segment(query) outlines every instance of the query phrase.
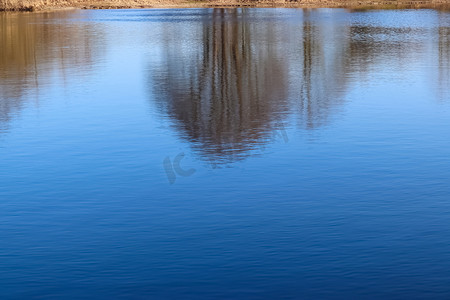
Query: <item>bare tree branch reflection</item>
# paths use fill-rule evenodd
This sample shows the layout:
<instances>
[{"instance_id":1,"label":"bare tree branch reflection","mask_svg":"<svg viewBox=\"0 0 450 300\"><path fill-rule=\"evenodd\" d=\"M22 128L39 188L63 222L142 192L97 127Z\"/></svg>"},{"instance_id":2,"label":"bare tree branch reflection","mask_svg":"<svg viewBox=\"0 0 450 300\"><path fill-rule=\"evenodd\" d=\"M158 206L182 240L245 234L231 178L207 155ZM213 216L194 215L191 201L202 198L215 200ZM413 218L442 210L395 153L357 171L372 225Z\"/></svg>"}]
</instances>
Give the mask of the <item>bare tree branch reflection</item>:
<instances>
[{"instance_id":1,"label":"bare tree branch reflection","mask_svg":"<svg viewBox=\"0 0 450 300\"><path fill-rule=\"evenodd\" d=\"M440 96L442 100L444 98L450 100L450 93L449 89L450 85L450 23L448 20L448 13L440 12L438 16L439 20L438 35L438 62L439 66L438 77L439 87L438 91L442 93Z\"/></svg>"},{"instance_id":2,"label":"bare tree branch reflection","mask_svg":"<svg viewBox=\"0 0 450 300\"><path fill-rule=\"evenodd\" d=\"M92 66L94 56L102 43L101 36L94 36L92 29L82 23L72 24L65 23L76 15L72 12L59 12L55 13L44 13L28 14L8 13L0 14L0 130L5 129L12 115L20 111L26 99L35 99L38 105L39 99L39 92L41 88L52 83L52 76L57 76L64 79L80 74L85 75ZM62 23L54 23L60 19Z\"/></svg>"},{"instance_id":3,"label":"bare tree branch reflection","mask_svg":"<svg viewBox=\"0 0 450 300\"><path fill-rule=\"evenodd\" d=\"M343 103L342 94L346 85L346 81L345 54L348 48L349 40L347 27L335 26L326 26L318 24L312 20L315 13L314 10L304 10L302 15L304 20L298 25L299 43L295 48L300 50L298 55L294 64L297 70L296 77L298 88L298 92L294 97L294 104L297 109L300 127L309 130L325 125L333 111ZM297 87L293 87L296 91Z\"/></svg>"},{"instance_id":4,"label":"bare tree branch reflection","mask_svg":"<svg viewBox=\"0 0 450 300\"><path fill-rule=\"evenodd\" d=\"M164 45L165 63L159 71L156 80L160 87L160 105L174 121L175 125L203 156L217 162L227 162L237 160L247 156L250 151L270 137L272 131L283 118L287 110L287 63L282 60L283 50L276 42L277 29L269 23L256 25L246 21L246 10L226 9L214 9L210 18L206 18L201 22L200 39L184 39L174 31L165 33L173 38Z\"/></svg>"},{"instance_id":5,"label":"bare tree branch reflection","mask_svg":"<svg viewBox=\"0 0 450 300\"><path fill-rule=\"evenodd\" d=\"M373 76L386 73L387 77L406 82L409 78L399 78L405 74L403 70L429 54L426 43L429 31L419 24L412 26L402 22L388 22L373 15L374 21L349 17L359 12L341 11L328 15L322 11L308 9L291 11L281 20L277 20L276 14L256 10L262 15L255 19L253 10L227 9L214 9L203 14L201 22L186 22L187 26L169 24L162 35L165 41L162 51L164 56L155 71L152 80L156 81L159 109L172 120L180 136L188 140L204 157L216 160L233 161L247 156L255 146L265 142L270 131L276 130L276 123L291 113L296 113L300 128L310 131L325 125L337 114L345 101L345 93L352 83L369 84ZM439 58L439 82L448 86L449 59L448 28L440 25L438 37Z\"/></svg>"}]
</instances>

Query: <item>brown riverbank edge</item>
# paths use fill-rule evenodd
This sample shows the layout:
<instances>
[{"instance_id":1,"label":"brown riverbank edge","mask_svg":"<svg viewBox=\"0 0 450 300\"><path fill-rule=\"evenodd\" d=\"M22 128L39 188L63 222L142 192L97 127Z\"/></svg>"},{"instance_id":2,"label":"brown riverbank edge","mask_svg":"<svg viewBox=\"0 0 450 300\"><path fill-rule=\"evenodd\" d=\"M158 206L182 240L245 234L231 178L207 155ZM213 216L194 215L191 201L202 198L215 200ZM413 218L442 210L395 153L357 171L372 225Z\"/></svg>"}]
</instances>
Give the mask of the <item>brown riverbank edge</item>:
<instances>
[{"instance_id":1,"label":"brown riverbank edge","mask_svg":"<svg viewBox=\"0 0 450 300\"><path fill-rule=\"evenodd\" d=\"M280 7L303 8L338 8L361 9L413 9L426 8L450 10L450 0L384 0L380 1L370 0L259 0L250 1L246 0L213 0L209 1L203 0L113 0L106 1L78 0L0 0L0 11L23 11L52 10L68 8L91 9L115 9L138 8L214 8L257 7Z\"/></svg>"}]
</instances>

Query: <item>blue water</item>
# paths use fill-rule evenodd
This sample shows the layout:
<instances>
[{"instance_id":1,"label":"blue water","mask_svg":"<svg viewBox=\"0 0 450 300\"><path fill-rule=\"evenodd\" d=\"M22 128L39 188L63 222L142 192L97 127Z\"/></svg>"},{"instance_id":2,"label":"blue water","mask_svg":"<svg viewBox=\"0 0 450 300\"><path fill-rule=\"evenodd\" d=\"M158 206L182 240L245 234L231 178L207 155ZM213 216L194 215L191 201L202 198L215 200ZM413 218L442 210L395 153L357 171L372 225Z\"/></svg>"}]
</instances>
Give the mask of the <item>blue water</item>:
<instances>
[{"instance_id":1,"label":"blue water","mask_svg":"<svg viewBox=\"0 0 450 300\"><path fill-rule=\"evenodd\" d=\"M332 9L305 10L285 9L156 9L138 10L67 11L50 13L0 14L0 299L344 299L355 298L380 299L448 299L450 295L450 13L436 10L356 11Z\"/></svg>"}]
</instances>

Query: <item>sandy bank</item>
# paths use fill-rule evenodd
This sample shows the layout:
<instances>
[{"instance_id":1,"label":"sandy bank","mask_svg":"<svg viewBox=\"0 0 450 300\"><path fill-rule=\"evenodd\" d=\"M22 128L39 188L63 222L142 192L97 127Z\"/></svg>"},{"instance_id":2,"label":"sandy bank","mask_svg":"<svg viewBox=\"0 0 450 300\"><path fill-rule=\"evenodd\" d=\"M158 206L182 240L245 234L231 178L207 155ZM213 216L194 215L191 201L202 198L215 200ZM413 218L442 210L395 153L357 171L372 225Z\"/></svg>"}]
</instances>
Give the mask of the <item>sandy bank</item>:
<instances>
[{"instance_id":1,"label":"sandy bank","mask_svg":"<svg viewBox=\"0 0 450 300\"><path fill-rule=\"evenodd\" d=\"M0 0L0 11L24 11L47 10L67 8L71 7L85 9L109 9L132 8L169 8L216 7L288 7L309 8L328 7L361 9L370 8L390 9L401 8L427 8L448 9L450 6L450 0L350 0L257 0L253 1L245 0L149 0L107 0L103 1L99 0Z\"/></svg>"}]
</instances>

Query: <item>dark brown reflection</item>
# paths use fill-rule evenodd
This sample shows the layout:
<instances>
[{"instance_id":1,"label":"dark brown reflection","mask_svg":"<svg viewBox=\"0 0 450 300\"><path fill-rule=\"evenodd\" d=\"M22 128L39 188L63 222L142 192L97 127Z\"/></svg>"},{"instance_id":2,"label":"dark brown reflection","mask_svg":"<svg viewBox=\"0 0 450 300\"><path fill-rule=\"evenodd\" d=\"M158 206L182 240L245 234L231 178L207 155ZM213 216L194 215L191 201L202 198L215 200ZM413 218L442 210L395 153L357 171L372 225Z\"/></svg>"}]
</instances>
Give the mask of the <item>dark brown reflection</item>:
<instances>
[{"instance_id":1,"label":"dark brown reflection","mask_svg":"<svg viewBox=\"0 0 450 300\"><path fill-rule=\"evenodd\" d=\"M204 157L217 163L234 161L245 157L249 152L267 141L275 130L279 129L279 124L287 111L288 71L287 61L283 60L283 49L281 43L277 43L277 28L269 22L254 24L246 21L246 11L234 9L216 9L199 24L200 28L189 28L190 34L197 33L183 40L183 31L168 30L163 34L166 38L163 48L165 55L164 64L157 72L156 82L160 89L158 94L160 107L170 116L181 135L189 140L195 149L200 151Z\"/></svg>"},{"instance_id":2,"label":"dark brown reflection","mask_svg":"<svg viewBox=\"0 0 450 300\"><path fill-rule=\"evenodd\" d=\"M439 20L438 35L438 63L439 65L438 78L440 97L442 99L446 99L450 101L450 93L449 89L450 85L450 23L448 20L448 13L440 12L438 16Z\"/></svg>"},{"instance_id":3,"label":"dark brown reflection","mask_svg":"<svg viewBox=\"0 0 450 300\"><path fill-rule=\"evenodd\" d=\"M330 116L340 107L343 102L342 94L345 89L347 81L347 67L346 54L348 51L350 38L349 37L348 27L341 24L326 25L312 20L314 16L317 12L313 10L302 10L302 21L298 25L296 42L289 47L297 49L296 57L291 65L295 68L295 84L291 87L295 92L293 99L294 105L298 114L299 125L303 129L310 130L315 129L326 124L329 120Z\"/></svg>"},{"instance_id":4,"label":"dark brown reflection","mask_svg":"<svg viewBox=\"0 0 450 300\"><path fill-rule=\"evenodd\" d=\"M371 81L371 75L374 71L386 74L386 79L410 81L408 70L412 66L419 69L420 65L426 65L430 76L431 88L438 93L440 99L447 98L450 84L450 33L448 25L440 24L441 13L437 13L437 28L428 28L418 21L417 26L413 27L388 27L364 25L351 25L350 30L351 38L347 58L347 72L360 81Z\"/></svg>"},{"instance_id":5,"label":"dark brown reflection","mask_svg":"<svg viewBox=\"0 0 450 300\"><path fill-rule=\"evenodd\" d=\"M77 12L72 11L52 13L0 13L0 130L5 128L10 118L21 109L25 100L39 102L39 90L58 79L58 84L64 83L75 76L85 76L92 66L93 59L102 44L102 37L98 33L98 27L95 34L88 26L76 21Z\"/></svg>"},{"instance_id":6,"label":"dark brown reflection","mask_svg":"<svg viewBox=\"0 0 450 300\"><path fill-rule=\"evenodd\" d=\"M386 80L409 83L411 74L425 69L423 62L426 58L434 67L439 56L439 68L429 68L433 74L441 73L439 81L448 86L449 59L449 38L448 27L440 26L438 38L429 35L434 31L421 23L385 20L383 14L352 16L353 12L335 11L327 16L323 11L311 10L290 11L285 15L271 16L263 10L256 10L259 16L255 16L252 11L215 9L209 14L205 14L204 21L184 26L167 24L163 33L164 38L162 63L152 70L157 89L156 95L161 111L173 121L180 135L188 140L208 158L234 160L248 155L255 146L263 143L278 129L277 123L291 113L296 115L297 125L303 130L312 131L330 123L335 116L339 116L348 90L354 85L386 85ZM439 55L429 50L431 45L432 49L439 48ZM448 87L439 89L448 92Z\"/></svg>"},{"instance_id":7,"label":"dark brown reflection","mask_svg":"<svg viewBox=\"0 0 450 300\"><path fill-rule=\"evenodd\" d=\"M383 27L364 25L352 25L350 28L351 38L348 58L351 63L351 71L363 73L368 73L374 68L385 65L393 67L405 65L409 62L419 59L421 55L426 52L424 41L427 36L427 31L423 28L395 27Z\"/></svg>"}]
</instances>

